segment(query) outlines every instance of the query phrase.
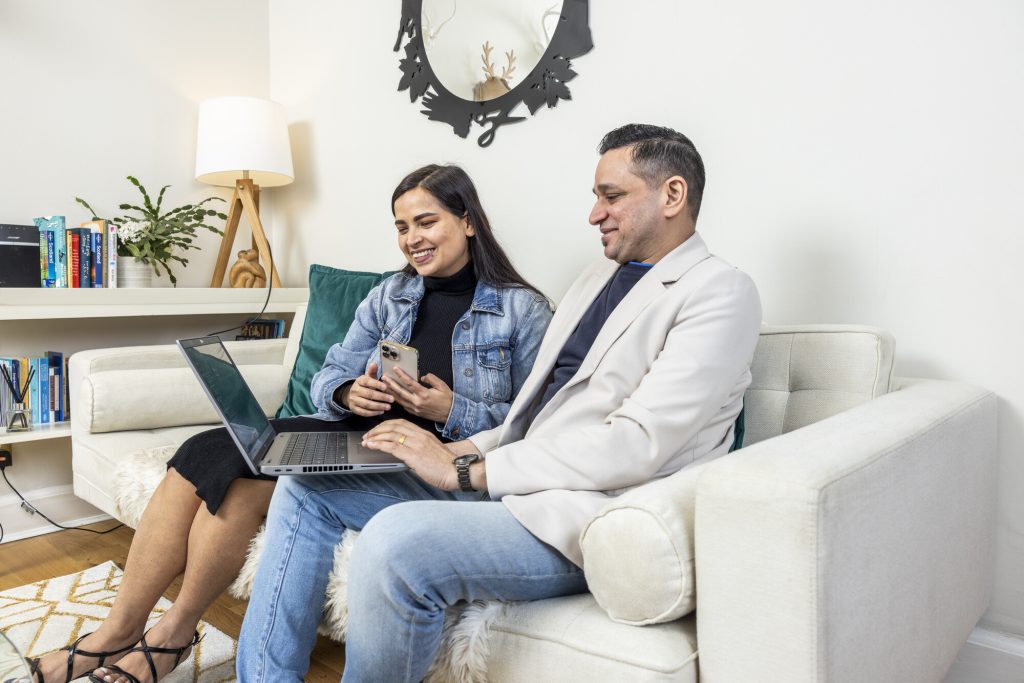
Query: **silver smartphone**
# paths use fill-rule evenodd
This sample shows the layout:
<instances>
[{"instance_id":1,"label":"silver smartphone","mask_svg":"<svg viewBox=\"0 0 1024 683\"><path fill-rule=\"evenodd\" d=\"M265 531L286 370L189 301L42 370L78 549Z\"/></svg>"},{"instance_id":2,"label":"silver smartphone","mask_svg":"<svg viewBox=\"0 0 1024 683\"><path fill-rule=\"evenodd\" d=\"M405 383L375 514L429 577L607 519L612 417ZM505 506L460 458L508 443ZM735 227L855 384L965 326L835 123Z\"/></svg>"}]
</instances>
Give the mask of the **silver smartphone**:
<instances>
[{"instance_id":1,"label":"silver smartphone","mask_svg":"<svg viewBox=\"0 0 1024 683\"><path fill-rule=\"evenodd\" d=\"M390 341L383 341L378 342L381 365L381 378L388 375L397 380L399 376L394 372L394 368L399 367L417 382L419 378L418 369L418 352L415 348Z\"/></svg>"}]
</instances>

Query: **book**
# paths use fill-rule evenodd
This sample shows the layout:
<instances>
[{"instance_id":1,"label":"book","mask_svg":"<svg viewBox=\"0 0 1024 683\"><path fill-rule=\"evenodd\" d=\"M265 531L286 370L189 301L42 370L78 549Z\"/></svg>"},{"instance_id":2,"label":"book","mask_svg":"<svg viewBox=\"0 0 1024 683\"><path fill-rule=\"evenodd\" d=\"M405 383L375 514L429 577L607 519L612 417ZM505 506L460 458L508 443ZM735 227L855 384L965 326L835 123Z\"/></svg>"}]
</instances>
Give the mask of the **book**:
<instances>
[{"instance_id":1,"label":"book","mask_svg":"<svg viewBox=\"0 0 1024 683\"><path fill-rule=\"evenodd\" d=\"M65 230L65 216L46 216L34 218L33 221L40 230L45 229L53 233L53 241L54 247L52 251L53 269L49 269L49 255L48 262L47 280L53 280L53 286L59 287L63 277L65 260L66 258L60 236Z\"/></svg>"},{"instance_id":2,"label":"book","mask_svg":"<svg viewBox=\"0 0 1024 683\"><path fill-rule=\"evenodd\" d=\"M39 410L34 417L36 423L41 424L51 423L49 379L48 365L45 358L34 358L32 361L35 368L35 372L33 376L33 381L38 393L36 401L39 406Z\"/></svg>"},{"instance_id":3,"label":"book","mask_svg":"<svg viewBox=\"0 0 1024 683\"><path fill-rule=\"evenodd\" d=\"M106 258L107 268L107 276L106 283L109 288L117 288L117 225L111 224L107 226Z\"/></svg>"},{"instance_id":4,"label":"book","mask_svg":"<svg viewBox=\"0 0 1024 683\"><path fill-rule=\"evenodd\" d=\"M79 287L84 288L91 288L92 284L92 280L90 272L91 257L91 230L87 228L78 228L74 230L79 236L79 261L80 271Z\"/></svg>"},{"instance_id":5,"label":"book","mask_svg":"<svg viewBox=\"0 0 1024 683\"><path fill-rule=\"evenodd\" d=\"M280 319L250 319L242 326L241 333L236 336L236 340L255 339L271 339L283 337L284 331L284 320Z\"/></svg>"},{"instance_id":6,"label":"book","mask_svg":"<svg viewBox=\"0 0 1024 683\"><path fill-rule=\"evenodd\" d=\"M99 288L103 287L103 276L104 272L103 253L104 234L94 231L90 233L90 246L92 254L90 269L90 273L93 288Z\"/></svg>"},{"instance_id":7,"label":"book","mask_svg":"<svg viewBox=\"0 0 1024 683\"><path fill-rule=\"evenodd\" d=\"M105 264L107 221L100 219L99 220L87 221L80 224L80 228L85 228L91 231L90 246L92 257L90 263L90 275L93 287L106 287L104 278Z\"/></svg>"},{"instance_id":8,"label":"book","mask_svg":"<svg viewBox=\"0 0 1024 683\"><path fill-rule=\"evenodd\" d=\"M39 273L40 283L42 287L47 287L47 253L48 249L47 242L47 229L37 227L38 234L39 256Z\"/></svg>"},{"instance_id":9,"label":"book","mask_svg":"<svg viewBox=\"0 0 1024 683\"><path fill-rule=\"evenodd\" d=\"M47 362L51 391L51 422L60 422L65 421L65 405L67 401L65 383L65 362L62 352L45 351L44 355Z\"/></svg>"},{"instance_id":10,"label":"book","mask_svg":"<svg viewBox=\"0 0 1024 683\"><path fill-rule=\"evenodd\" d=\"M80 287L80 250L79 246L80 238L79 233L72 229L67 229L68 259L69 264L68 273L68 286L74 288Z\"/></svg>"}]
</instances>

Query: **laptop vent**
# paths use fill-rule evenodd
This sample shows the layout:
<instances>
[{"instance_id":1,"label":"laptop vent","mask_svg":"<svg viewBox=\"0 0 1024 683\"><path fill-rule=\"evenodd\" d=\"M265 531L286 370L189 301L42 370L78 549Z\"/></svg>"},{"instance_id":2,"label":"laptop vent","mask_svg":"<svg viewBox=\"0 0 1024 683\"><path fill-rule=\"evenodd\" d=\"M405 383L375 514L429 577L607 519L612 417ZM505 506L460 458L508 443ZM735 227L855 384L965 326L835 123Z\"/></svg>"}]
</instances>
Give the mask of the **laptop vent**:
<instances>
[{"instance_id":1,"label":"laptop vent","mask_svg":"<svg viewBox=\"0 0 1024 683\"><path fill-rule=\"evenodd\" d=\"M353 469L353 465L346 465L343 464L339 465L308 466L303 468L303 471L307 473L326 472L347 471Z\"/></svg>"}]
</instances>

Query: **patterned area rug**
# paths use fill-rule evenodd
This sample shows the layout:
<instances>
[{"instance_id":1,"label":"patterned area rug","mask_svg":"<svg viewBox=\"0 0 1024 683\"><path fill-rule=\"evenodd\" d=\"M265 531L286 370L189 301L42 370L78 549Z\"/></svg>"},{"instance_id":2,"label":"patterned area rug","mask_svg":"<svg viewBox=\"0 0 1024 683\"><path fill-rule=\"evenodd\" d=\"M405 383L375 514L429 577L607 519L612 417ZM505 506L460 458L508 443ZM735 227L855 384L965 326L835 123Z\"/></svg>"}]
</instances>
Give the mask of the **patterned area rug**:
<instances>
[{"instance_id":1,"label":"patterned area rug","mask_svg":"<svg viewBox=\"0 0 1024 683\"><path fill-rule=\"evenodd\" d=\"M29 657L36 657L72 642L81 635L95 630L108 613L121 580L122 571L112 562L107 562L82 572L46 580L0 592L0 629ZM199 632L205 636L203 640L172 674L162 679L162 683L222 683L236 680L234 667L237 642L205 622L199 622ZM173 604L163 597L150 616L150 626Z\"/></svg>"}]
</instances>

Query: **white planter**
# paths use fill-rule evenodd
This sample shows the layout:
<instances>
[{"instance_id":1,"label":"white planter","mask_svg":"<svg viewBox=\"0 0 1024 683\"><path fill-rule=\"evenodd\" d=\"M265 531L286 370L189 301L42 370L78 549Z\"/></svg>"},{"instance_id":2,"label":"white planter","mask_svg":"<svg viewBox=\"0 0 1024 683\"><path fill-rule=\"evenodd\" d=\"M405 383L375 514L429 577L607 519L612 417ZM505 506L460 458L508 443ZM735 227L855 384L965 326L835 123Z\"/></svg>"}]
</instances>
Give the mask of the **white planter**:
<instances>
[{"instance_id":1,"label":"white planter","mask_svg":"<svg viewBox=\"0 0 1024 683\"><path fill-rule=\"evenodd\" d=\"M153 269L151 265L142 262L132 257L119 257L117 261L117 288L141 288L150 287L153 273Z\"/></svg>"}]
</instances>

